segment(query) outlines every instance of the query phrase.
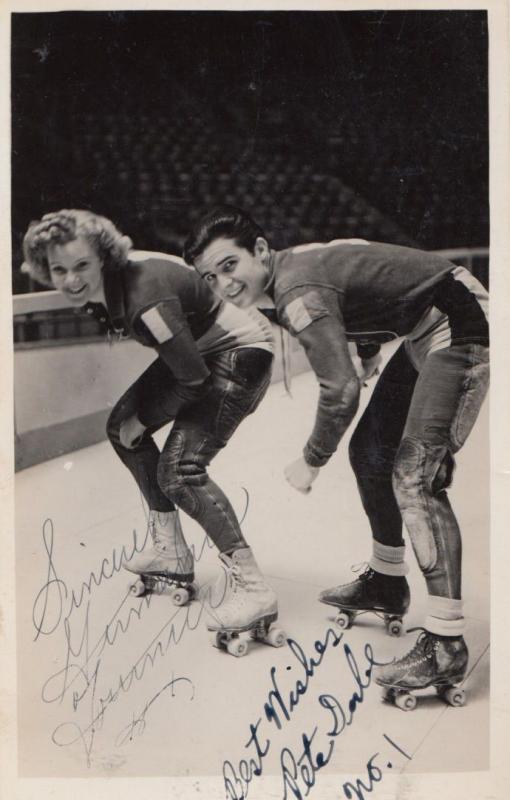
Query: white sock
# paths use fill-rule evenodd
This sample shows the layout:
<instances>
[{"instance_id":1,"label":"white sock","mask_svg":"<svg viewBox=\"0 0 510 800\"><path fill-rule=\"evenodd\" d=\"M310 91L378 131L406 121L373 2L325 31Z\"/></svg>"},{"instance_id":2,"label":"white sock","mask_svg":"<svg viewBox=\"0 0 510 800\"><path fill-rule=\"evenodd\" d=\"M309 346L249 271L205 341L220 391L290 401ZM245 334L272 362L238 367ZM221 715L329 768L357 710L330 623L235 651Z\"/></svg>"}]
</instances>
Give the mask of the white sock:
<instances>
[{"instance_id":1,"label":"white sock","mask_svg":"<svg viewBox=\"0 0 510 800\"><path fill-rule=\"evenodd\" d=\"M425 621L424 627L432 633L442 636L459 636L463 634L465 626L465 620L463 616L463 600L430 595L428 599L428 614Z\"/></svg>"},{"instance_id":2,"label":"white sock","mask_svg":"<svg viewBox=\"0 0 510 800\"><path fill-rule=\"evenodd\" d=\"M408 567L404 560L405 554L405 546L401 546L395 547L384 545L373 539L373 553L368 565L374 570L379 573L391 576L405 576L408 571Z\"/></svg>"}]
</instances>

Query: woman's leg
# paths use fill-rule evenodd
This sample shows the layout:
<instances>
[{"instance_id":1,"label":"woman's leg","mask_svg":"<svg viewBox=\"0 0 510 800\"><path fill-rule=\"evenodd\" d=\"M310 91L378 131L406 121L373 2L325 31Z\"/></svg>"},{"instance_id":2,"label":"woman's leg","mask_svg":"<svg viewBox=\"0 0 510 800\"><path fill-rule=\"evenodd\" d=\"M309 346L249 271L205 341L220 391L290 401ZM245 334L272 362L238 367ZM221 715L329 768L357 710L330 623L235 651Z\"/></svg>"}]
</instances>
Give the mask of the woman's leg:
<instances>
[{"instance_id":1,"label":"woman's leg","mask_svg":"<svg viewBox=\"0 0 510 800\"><path fill-rule=\"evenodd\" d=\"M160 488L167 497L201 525L221 553L228 553L246 546L235 512L222 490L210 477L207 470L211 461L227 443L243 419L254 411L264 395L270 380L272 357L267 351L257 348L240 348L207 360L211 372L211 386L203 399L185 408L179 413L159 459L158 478Z\"/></svg>"},{"instance_id":2,"label":"woman's leg","mask_svg":"<svg viewBox=\"0 0 510 800\"><path fill-rule=\"evenodd\" d=\"M210 630L245 630L256 625L267 626L277 618L278 611L276 594L266 582L244 538L236 515L229 501L221 489L210 477L207 470L212 459L227 443L242 420L256 409L266 390L270 380L272 355L259 348L240 348L207 361L212 374L210 391L203 400L185 409L179 414L161 455L158 471L160 486L167 496L200 524L217 547L225 570L225 583L215 586L207 604L208 615L212 618L208 625Z\"/></svg>"},{"instance_id":3,"label":"woman's leg","mask_svg":"<svg viewBox=\"0 0 510 800\"><path fill-rule=\"evenodd\" d=\"M153 545L134 555L125 568L139 575L148 575L184 582L192 582L194 575L193 556L185 541L175 505L160 489L157 478L157 472L160 452L152 436L160 428L174 419L184 403L175 390L175 382L170 371L164 362L157 358L127 391L114 407L107 424L107 432L112 445L122 461L131 472L149 507L148 529ZM120 434L122 423L140 414L147 427L142 436L130 448L121 443Z\"/></svg>"},{"instance_id":4,"label":"woman's leg","mask_svg":"<svg viewBox=\"0 0 510 800\"><path fill-rule=\"evenodd\" d=\"M173 392L174 381L168 367L158 358L147 369L128 389L113 408L107 423L107 435L118 456L132 474L150 509L163 512L174 511L174 505L160 489L157 479L157 470L160 454L152 435L175 417L179 409L179 405L176 401ZM144 411L144 419L147 423L147 428L144 434L131 449L121 444L120 429L123 422L138 413L141 407Z\"/></svg>"}]
</instances>

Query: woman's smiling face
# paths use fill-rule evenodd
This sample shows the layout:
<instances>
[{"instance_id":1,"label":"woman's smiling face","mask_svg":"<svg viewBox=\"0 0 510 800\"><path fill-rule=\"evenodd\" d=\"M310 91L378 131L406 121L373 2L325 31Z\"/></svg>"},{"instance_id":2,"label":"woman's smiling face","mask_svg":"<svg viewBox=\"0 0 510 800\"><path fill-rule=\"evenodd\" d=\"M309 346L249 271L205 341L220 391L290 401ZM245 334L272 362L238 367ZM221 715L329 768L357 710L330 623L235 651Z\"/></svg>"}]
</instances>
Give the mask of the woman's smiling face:
<instances>
[{"instance_id":1,"label":"woman's smiling face","mask_svg":"<svg viewBox=\"0 0 510 800\"><path fill-rule=\"evenodd\" d=\"M48 264L51 279L54 286L60 292L75 306L82 306L100 294L103 285L102 262L95 250L83 236L78 234L77 238L63 244L50 244L47 249Z\"/></svg>"},{"instance_id":2,"label":"woman's smiling face","mask_svg":"<svg viewBox=\"0 0 510 800\"><path fill-rule=\"evenodd\" d=\"M265 263L269 255L269 248L267 242L260 236L256 241L253 254L246 249L238 246L234 239L219 237L210 243L196 259L194 263L198 272L210 286L213 291L223 299L232 303L241 308L245 308L256 304L263 296L268 277L267 269Z\"/></svg>"}]
</instances>

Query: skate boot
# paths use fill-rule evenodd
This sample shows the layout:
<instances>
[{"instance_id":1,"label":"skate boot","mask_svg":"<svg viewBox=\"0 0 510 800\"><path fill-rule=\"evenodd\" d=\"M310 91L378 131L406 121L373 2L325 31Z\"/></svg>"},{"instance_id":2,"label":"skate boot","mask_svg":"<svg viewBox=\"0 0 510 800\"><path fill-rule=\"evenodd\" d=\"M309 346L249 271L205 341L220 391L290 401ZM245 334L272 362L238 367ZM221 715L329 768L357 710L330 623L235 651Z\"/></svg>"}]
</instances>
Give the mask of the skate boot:
<instances>
[{"instance_id":1,"label":"skate boot","mask_svg":"<svg viewBox=\"0 0 510 800\"><path fill-rule=\"evenodd\" d=\"M377 669L375 676L376 683L384 688L383 697L403 710L413 710L417 702L414 692L431 687L435 688L439 696L452 706L462 706L465 702L465 692L459 685L464 679L468 661L468 651L463 636L440 636L420 628L412 628L422 631L412 649L403 657Z\"/></svg>"},{"instance_id":2,"label":"skate boot","mask_svg":"<svg viewBox=\"0 0 510 800\"><path fill-rule=\"evenodd\" d=\"M248 643L250 639L261 641L276 647L282 646L286 640L285 632L278 628L269 629L278 616L277 598L274 592L266 582L255 560L251 549L247 547L234 551L231 557L224 554L219 554L225 568L225 580L224 591L220 602L216 605L210 604L208 609L213 619L208 625L208 630L213 632L213 644L217 647L226 649L229 653L238 657L245 655L248 649ZM243 632L249 633L248 639L240 636Z\"/></svg>"},{"instance_id":3,"label":"skate boot","mask_svg":"<svg viewBox=\"0 0 510 800\"><path fill-rule=\"evenodd\" d=\"M378 616L383 618L388 634L394 636L400 636L403 630L402 619L408 609L410 601L410 595L408 583L405 577L382 574L367 566L365 570L352 582L328 589L322 592L319 597L320 602L337 607L340 610L335 622L343 629L350 629L358 613L373 612Z\"/></svg>"},{"instance_id":4,"label":"skate boot","mask_svg":"<svg viewBox=\"0 0 510 800\"><path fill-rule=\"evenodd\" d=\"M160 593L169 592L173 603L178 606L186 604L196 592L193 585L194 573L194 563L193 556L185 541L177 511L167 512L159 512L151 510L149 516L149 531L151 535L153 546L134 556L129 562L124 564L126 569L137 574L139 578L129 586L130 592L136 596L140 596L148 592Z\"/></svg>"}]
</instances>

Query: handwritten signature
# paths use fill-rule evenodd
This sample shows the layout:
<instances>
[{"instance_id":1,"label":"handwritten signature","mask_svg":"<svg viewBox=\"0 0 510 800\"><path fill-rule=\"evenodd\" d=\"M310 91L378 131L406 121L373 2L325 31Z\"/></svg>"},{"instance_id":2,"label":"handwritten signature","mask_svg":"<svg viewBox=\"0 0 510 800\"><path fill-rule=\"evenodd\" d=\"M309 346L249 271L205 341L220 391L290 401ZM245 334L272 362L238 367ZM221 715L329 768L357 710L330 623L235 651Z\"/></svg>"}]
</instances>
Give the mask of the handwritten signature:
<instances>
[{"instance_id":1,"label":"handwritten signature","mask_svg":"<svg viewBox=\"0 0 510 800\"><path fill-rule=\"evenodd\" d=\"M133 530L131 544L117 548L92 571L77 589L69 587L59 572L57 566L54 525L51 519L46 519L42 529L42 538L47 561L45 581L35 598L32 614L36 641L41 637L53 636L58 632L64 638L64 666L49 676L42 685L41 696L44 703L62 703L69 697L73 713L87 703L87 720L79 724L73 720L58 724L52 734L52 741L61 748L81 741L89 767L96 733L102 727L106 711L145 676L168 652L170 647L178 645L186 632L196 630L205 611L211 614L223 599L227 587L203 585L196 603L176 608L172 605L170 615L147 644L143 619L153 600L151 593L141 597L134 605L132 596L128 591L123 595L94 640L91 632L94 596L101 586L124 568L136 554L145 548L149 535L149 527L141 537ZM133 625L140 625L140 648L134 661L111 682L106 675L107 668L104 661L106 654L119 644L122 638ZM149 700L141 714L133 716L133 720L117 738L117 744L130 741L145 730L146 712L167 689L186 684L191 688L189 699L193 700L195 688L190 676L182 676L167 683ZM205 534L198 551L191 545L195 563L201 559L206 549L214 546ZM100 688L100 677L103 683L106 677L110 685ZM243 519L247 512L249 497L246 491L246 504Z\"/></svg>"},{"instance_id":2,"label":"handwritten signature","mask_svg":"<svg viewBox=\"0 0 510 800\"><path fill-rule=\"evenodd\" d=\"M368 760L366 764L366 775L364 781L360 778L355 779L355 783L348 781L344 783L342 787L345 797L349 800L355 796L360 800L365 800L365 796L373 791L376 784L382 780L384 774L380 766L375 763L375 759L382 755L376 751ZM412 761L412 757L407 754L401 747L386 734L384 732L383 737L393 748L407 759ZM385 766L390 771L393 767L392 761L387 761Z\"/></svg>"},{"instance_id":3,"label":"handwritten signature","mask_svg":"<svg viewBox=\"0 0 510 800\"><path fill-rule=\"evenodd\" d=\"M144 732L146 725L145 717L149 709L165 690L172 689L172 696L174 696L174 688L182 683L191 686L191 701L194 697L194 686L191 679L184 677L173 678L168 682L146 703L144 709L138 717L134 715L132 720L118 735L116 741L116 745L121 745L128 741L132 741L135 736L139 736Z\"/></svg>"},{"instance_id":4,"label":"handwritten signature","mask_svg":"<svg viewBox=\"0 0 510 800\"><path fill-rule=\"evenodd\" d=\"M264 717L260 716L256 722L249 725L250 735L244 747L250 750L248 758L241 759L236 767L227 759L223 764L224 785L230 800L246 800L252 779L263 774L264 761L271 749L272 741L270 737L262 733L263 719L280 730L291 720L294 711L308 691L312 680L328 652L342 643L343 654L354 688L347 700L340 700L331 694L322 693L317 696L318 705L328 714L328 724L325 734L328 738L327 744L319 745L319 725L301 735L302 750L297 754L287 745L280 750L279 760L283 782L284 800L292 793L299 800L307 795L315 783L317 773L328 764L333 755L337 737L353 724L358 707L364 702L366 692L371 684L373 667L380 665L369 642L364 645L362 660L357 658L348 643L343 642L343 635L328 627L323 639L314 642L314 656L308 657L298 642L289 638L287 642L291 652L303 670L302 676L285 692L281 687L281 681L274 666L270 670L271 687L263 706ZM375 767L371 763L370 774L375 776Z\"/></svg>"}]
</instances>

